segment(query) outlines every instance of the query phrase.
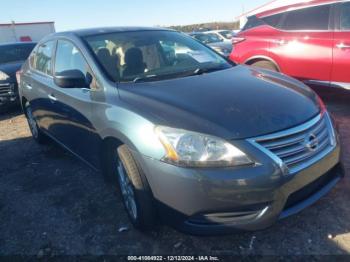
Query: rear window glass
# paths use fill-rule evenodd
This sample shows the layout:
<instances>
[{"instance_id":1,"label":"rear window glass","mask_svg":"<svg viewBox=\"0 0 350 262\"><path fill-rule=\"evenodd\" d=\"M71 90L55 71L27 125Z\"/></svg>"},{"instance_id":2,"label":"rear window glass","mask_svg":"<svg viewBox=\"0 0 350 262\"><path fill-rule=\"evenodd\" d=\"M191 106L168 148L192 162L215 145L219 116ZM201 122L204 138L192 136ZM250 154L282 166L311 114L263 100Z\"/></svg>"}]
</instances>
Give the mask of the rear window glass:
<instances>
[{"instance_id":1,"label":"rear window glass","mask_svg":"<svg viewBox=\"0 0 350 262\"><path fill-rule=\"evenodd\" d=\"M253 16L249 17L247 22L243 28L242 31L246 31L246 30L254 28L265 24L265 22L257 17L256 16Z\"/></svg>"},{"instance_id":2,"label":"rear window glass","mask_svg":"<svg viewBox=\"0 0 350 262\"><path fill-rule=\"evenodd\" d=\"M341 13L341 30L350 30L350 2L347 2L342 4Z\"/></svg>"},{"instance_id":3,"label":"rear window glass","mask_svg":"<svg viewBox=\"0 0 350 262\"><path fill-rule=\"evenodd\" d=\"M35 45L36 44L27 44L25 45L12 45L0 46L0 64L5 63L7 63L19 61L23 61L27 59Z\"/></svg>"},{"instance_id":4,"label":"rear window glass","mask_svg":"<svg viewBox=\"0 0 350 262\"><path fill-rule=\"evenodd\" d=\"M323 5L321 6L311 7L299 10L291 11L286 13L286 16L282 26L283 29L288 30L328 30L329 26L330 8L332 7L329 5Z\"/></svg>"},{"instance_id":5,"label":"rear window glass","mask_svg":"<svg viewBox=\"0 0 350 262\"><path fill-rule=\"evenodd\" d=\"M277 27L279 27L284 14L278 14L274 15L262 18L263 21L267 24L273 27L279 28Z\"/></svg>"}]
</instances>

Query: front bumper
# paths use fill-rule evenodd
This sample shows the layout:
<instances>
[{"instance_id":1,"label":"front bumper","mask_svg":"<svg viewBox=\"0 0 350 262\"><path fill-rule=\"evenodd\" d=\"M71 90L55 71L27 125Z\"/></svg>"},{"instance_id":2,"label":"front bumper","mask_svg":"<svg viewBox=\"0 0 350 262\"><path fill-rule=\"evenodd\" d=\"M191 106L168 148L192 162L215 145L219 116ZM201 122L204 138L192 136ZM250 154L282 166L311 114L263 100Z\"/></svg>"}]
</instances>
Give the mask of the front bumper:
<instances>
[{"instance_id":1,"label":"front bumper","mask_svg":"<svg viewBox=\"0 0 350 262\"><path fill-rule=\"evenodd\" d=\"M0 105L11 104L18 102L18 93L17 84L15 83L5 82L7 83L0 83Z\"/></svg>"},{"instance_id":2,"label":"front bumper","mask_svg":"<svg viewBox=\"0 0 350 262\"><path fill-rule=\"evenodd\" d=\"M159 205L161 216L180 230L197 235L216 234L223 234L233 232L237 230L260 230L270 226L280 219L296 213L311 205L328 192L340 179L344 174L340 162L340 148L339 143L332 151L319 161L297 173L292 175L286 175L280 167L263 154L253 147L244 149L248 152L256 151L252 155L258 155L261 164L253 167L216 169L193 169L177 167L166 163L135 154L141 164L151 187L154 197Z\"/></svg>"}]
</instances>

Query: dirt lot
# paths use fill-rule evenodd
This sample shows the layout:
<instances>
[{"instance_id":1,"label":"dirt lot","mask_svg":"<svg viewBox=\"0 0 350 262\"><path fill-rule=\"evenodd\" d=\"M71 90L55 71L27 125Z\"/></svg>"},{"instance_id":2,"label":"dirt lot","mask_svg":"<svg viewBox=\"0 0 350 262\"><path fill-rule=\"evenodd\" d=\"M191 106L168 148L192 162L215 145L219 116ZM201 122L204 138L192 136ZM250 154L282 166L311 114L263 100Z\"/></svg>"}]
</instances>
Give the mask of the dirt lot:
<instances>
[{"instance_id":1,"label":"dirt lot","mask_svg":"<svg viewBox=\"0 0 350 262\"><path fill-rule=\"evenodd\" d=\"M31 138L24 116L18 111L0 114L0 254L7 255L16 254L31 255L92 254L96 255L131 254L184 254L239 255L243 254L256 255L299 255L350 254L350 180L347 176L332 192L317 203L300 214L281 221L271 228L260 232L235 234L230 236L212 237L195 237L182 234L167 226L161 226L154 232L143 234L133 229L129 223L121 202L111 186L105 184L100 174L96 173L55 145L39 146ZM344 153L344 162L349 176L350 172L350 93L322 93L331 112L335 115L340 127ZM125 226L129 229L123 232L117 230Z\"/></svg>"}]
</instances>

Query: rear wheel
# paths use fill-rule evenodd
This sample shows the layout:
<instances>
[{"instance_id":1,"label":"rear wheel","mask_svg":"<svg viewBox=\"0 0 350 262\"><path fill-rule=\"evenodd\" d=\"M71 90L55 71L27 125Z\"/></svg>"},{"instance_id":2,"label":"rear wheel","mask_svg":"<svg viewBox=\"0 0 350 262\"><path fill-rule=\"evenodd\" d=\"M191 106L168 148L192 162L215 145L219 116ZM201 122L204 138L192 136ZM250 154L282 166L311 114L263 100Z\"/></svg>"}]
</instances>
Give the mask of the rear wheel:
<instances>
[{"instance_id":1,"label":"rear wheel","mask_svg":"<svg viewBox=\"0 0 350 262\"><path fill-rule=\"evenodd\" d=\"M120 191L125 208L132 223L137 229L144 230L151 229L155 223L155 208L152 194L146 178L141 169L136 162L129 148L125 145L120 145L117 149L116 155L112 164L115 165L116 175L118 179Z\"/></svg>"},{"instance_id":2,"label":"rear wheel","mask_svg":"<svg viewBox=\"0 0 350 262\"><path fill-rule=\"evenodd\" d=\"M251 64L251 66L265 69L277 72L279 72L279 71L276 65L269 61L263 60L262 61L258 61Z\"/></svg>"},{"instance_id":3,"label":"rear wheel","mask_svg":"<svg viewBox=\"0 0 350 262\"><path fill-rule=\"evenodd\" d=\"M37 143L42 144L43 144L47 142L47 139L46 135L42 132L38 126L36 121L33 115L32 109L29 103L26 103L25 108L25 113L28 123L32 136Z\"/></svg>"}]
</instances>

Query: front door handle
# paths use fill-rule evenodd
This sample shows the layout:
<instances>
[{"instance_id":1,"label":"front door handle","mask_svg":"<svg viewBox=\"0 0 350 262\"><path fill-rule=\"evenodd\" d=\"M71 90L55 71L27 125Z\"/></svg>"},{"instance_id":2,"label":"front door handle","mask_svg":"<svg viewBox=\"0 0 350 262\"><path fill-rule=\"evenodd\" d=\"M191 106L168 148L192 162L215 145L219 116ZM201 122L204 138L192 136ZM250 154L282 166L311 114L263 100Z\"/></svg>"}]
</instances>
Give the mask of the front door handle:
<instances>
[{"instance_id":1,"label":"front door handle","mask_svg":"<svg viewBox=\"0 0 350 262\"><path fill-rule=\"evenodd\" d=\"M337 48L342 49L350 49L350 44L348 44L340 43L336 45Z\"/></svg>"},{"instance_id":2,"label":"front door handle","mask_svg":"<svg viewBox=\"0 0 350 262\"><path fill-rule=\"evenodd\" d=\"M30 84L26 84L26 88L29 90L32 90L32 86Z\"/></svg>"},{"instance_id":3,"label":"front door handle","mask_svg":"<svg viewBox=\"0 0 350 262\"><path fill-rule=\"evenodd\" d=\"M57 99L54 95L50 94L52 95L48 95L48 98L52 101L57 101Z\"/></svg>"}]
</instances>

